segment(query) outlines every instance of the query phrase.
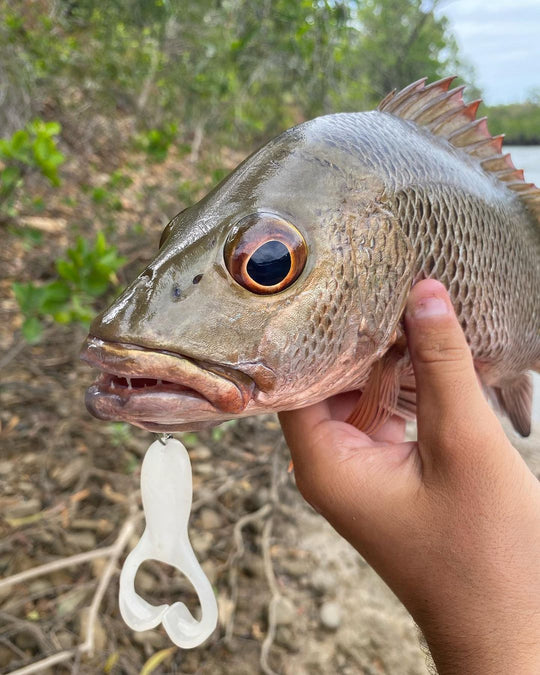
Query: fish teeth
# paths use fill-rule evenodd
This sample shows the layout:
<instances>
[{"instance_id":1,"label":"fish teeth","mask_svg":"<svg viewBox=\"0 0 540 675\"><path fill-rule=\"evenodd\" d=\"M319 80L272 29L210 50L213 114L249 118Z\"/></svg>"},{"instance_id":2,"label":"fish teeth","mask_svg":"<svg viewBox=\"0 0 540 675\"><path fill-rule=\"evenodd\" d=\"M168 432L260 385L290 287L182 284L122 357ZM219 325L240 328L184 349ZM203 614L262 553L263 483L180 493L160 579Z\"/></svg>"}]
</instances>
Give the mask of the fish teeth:
<instances>
[{"instance_id":1,"label":"fish teeth","mask_svg":"<svg viewBox=\"0 0 540 675\"><path fill-rule=\"evenodd\" d=\"M110 383L110 387L112 391L113 390L115 389L114 380L111 379Z\"/></svg>"},{"instance_id":2,"label":"fish teeth","mask_svg":"<svg viewBox=\"0 0 540 675\"><path fill-rule=\"evenodd\" d=\"M131 390L132 388L131 378L127 377L126 378L126 379L128 383L128 389Z\"/></svg>"},{"instance_id":3,"label":"fish teeth","mask_svg":"<svg viewBox=\"0 0 540 675\"><path fill-rule=\"evenodd\" d=\"M157 385L160 386L158 385L162 385L162 380L160 379L157 380Z\"/></svg>"}]
</instances>

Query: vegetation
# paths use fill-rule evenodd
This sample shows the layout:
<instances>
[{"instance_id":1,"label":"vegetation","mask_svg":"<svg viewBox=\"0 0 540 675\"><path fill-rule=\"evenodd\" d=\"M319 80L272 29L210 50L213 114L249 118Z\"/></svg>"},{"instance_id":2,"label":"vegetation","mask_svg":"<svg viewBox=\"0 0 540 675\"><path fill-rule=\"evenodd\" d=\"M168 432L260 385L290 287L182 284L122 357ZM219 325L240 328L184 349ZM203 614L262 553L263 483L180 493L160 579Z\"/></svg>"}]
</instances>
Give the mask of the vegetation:
<instances>
[{"instance_id":1,"label":"vegetation","mask_svg":"<svg viewBox=\"0 0 540 675\"><path fill-rule=\"evenodd\" d=\"M456 47L445 18L434 13L439 0L315 0L260 2L245 0L182 2L178 0L127 0L121 3L99 3L94 0L48 0L13 3L0 0L0 66L3 70L4 92L0 112L0 127L13 135L0 142L0 208L17 228L15 216L26 208L15 200L29 169L40 171L54 186L59 184L58 170L64 159L54 140L62 133L63 149L73 156L86 153L89 146L109 155L126 142L145 153L150 162L164 162L173 145L197 160L202 144L225 144L246 149L290 125L308 117L336 110L356 110L374 106L387 91L424 75L433 80L458 67ZM41 339L43 322L51 319L65 323L87 321L93 311L93 299L105 293L122 260L99 233L93 246L81 238L55 264L57 276L17 283L12 286L23 318L22 333L32 343ZM82 189L91 195L98 220L115 241L114 215L123 209L118 190L129 183L117 169L106 182ZM198 188L197 181L178 180L178 196L188 202ZM218 181L226 171L209 161L207 175ZM24 236L29 244L41 242L41 233L25 230ZM45 113L56 121L30 120L21 130L21 121ZM116 131L128 119L131 136Z\"/></svg>"},{"instance_id":2,"label":"vegetation","mask_svg":"<svg viewBox=\"0 0 540 675\"><path fill-rule=\"evenodd\" d=\"M438 9L439 0L275 0L270 3L242 0L183 2L179 0L130 0L100 4L94 0L26 0L16 3L0 0L0 64L4 77L0 124L11 135L0 141L0 215L17 228L15 216L28 206L26 178L40 172L56 187L59 183L59 169L65 158L56 145L59 136L67 156L84 155L89 147L108 155L126 145L143 152L152 163L165 162L171 147L197 161L202 146L225 145L245 150L302 119L337 110L371 109L388 91L426 75L431 81L451 72L466 72L445 18ZM31 342L39 340L46 317L62 322L85 321L93 312L92 298L103 295L122 260L99 233L93 246L80 238L55 265L58 277L16 284L12 287L24 318L23 335ZM538 100L519 106L500 106L489 110L492 133L504 131L511 142L534 142L540 138ZM118 192L132 181L117 169L101 184L81 188L90 194L100 227L115 241L114 215L124 208ZM177 193L183 202L192 199L203 182L179 179ZM217 182L226 171L209 161L206 174ZM27 244L38 243L41 234L25 229ZM128 120L129 134L117 132Z\"/></svg>"},{"instance_id":3,"label":"vegetation","mask_svg":"<svg viewBox=\"0 0 540 675\"><path fill-rule=\"evenodd\" d=\"M42 336L44 321L52 319L61 324L80 322L87 326L95 313L93 301L105 294L117 281L115 273L126 260L118 256L116 248L108 244L103 233L98 233L94 245L90 246L82 237L78 237L74 248L68 248L66 258L56 260L57 278L40 285L29 283L13 283L13 289L24 319L22 326L22 334L29 343L38 342Z\"/></svg>"},{"instance_id":4,"label":"vegetation","mask_svg":"<svg viewBox=\"0 0 540 675\"><path fill-rule=\"evenodd\" d=\"M58 167L64 162L64 155L57 150L56 137L60 134L61 126L55 122L45 122L39 118L27 124L24 129L20 129L14 132L10 138L0 139L0 216L5 218L9 216L18 190L22 187L24 178L31 172L39 172L49 180L52 185L59 185Z\"/></svg>"},{"instance_id":5,"label":"vegetation","mask_svg":"<svg viewBox=\"0 0 540 675\"><path fill-rule=\"evenodd\" d=\"M459 66L456 49L445 18L434 14L439 0L315 0L260 2L245 0L182 2L178 0L127 0L121 3L99 3L94 0L67 0L11 3L1 0L4 15L0 31L0 64L6 61L7 90L3 129L15 119L11 106L21 107L21 98L26 98L27 107L41 108L46 101L62 114L78 111L114 114L121 112L136 115L139 126L169 130L178 127L181 134L211 134L244 147L300 119L335 110L360 109L373 106L389 90L426 74L431 80Z\"/></svg>"},{"instance_id":6,"label":"vegetation","mask_svg":"<svg viewBox=\"0 0 540 675\"><path fill-rule=\"evenodd\" d=\"M523 103L486 107L479 114L487 115L490 132L495 135L505 133L505 143L517 145L533 145L540 144L540 90L531 93L527 101Z\"/></svg>"}]
</instances>

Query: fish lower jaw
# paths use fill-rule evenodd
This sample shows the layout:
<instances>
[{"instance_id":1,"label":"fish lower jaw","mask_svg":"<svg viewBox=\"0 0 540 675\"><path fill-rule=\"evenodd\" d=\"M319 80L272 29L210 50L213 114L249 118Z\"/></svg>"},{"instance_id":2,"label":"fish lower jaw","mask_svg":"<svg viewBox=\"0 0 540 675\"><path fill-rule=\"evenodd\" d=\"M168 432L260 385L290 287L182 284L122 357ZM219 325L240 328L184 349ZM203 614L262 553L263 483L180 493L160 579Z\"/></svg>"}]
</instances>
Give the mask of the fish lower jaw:
<instances>
[{"instance_id":1,"label":"fish lower jaw","mask_svg":"<svg viewBox=\"0 0 540 675\"><path fill-rule=\"evenodd\" d=\"M94 416L102 420L126 422L151 431L195 430L195 426L217 424L227 419L231 416L218 409L202 395L191 389L175 383L155 381L154 385L149 378L130 378L131 385L116 381L124 379L114 375L102 374L96 383L87 389L85 400L87 409ZM143 384L140 380L150 381Z\"/></svg>"}]
</instances>

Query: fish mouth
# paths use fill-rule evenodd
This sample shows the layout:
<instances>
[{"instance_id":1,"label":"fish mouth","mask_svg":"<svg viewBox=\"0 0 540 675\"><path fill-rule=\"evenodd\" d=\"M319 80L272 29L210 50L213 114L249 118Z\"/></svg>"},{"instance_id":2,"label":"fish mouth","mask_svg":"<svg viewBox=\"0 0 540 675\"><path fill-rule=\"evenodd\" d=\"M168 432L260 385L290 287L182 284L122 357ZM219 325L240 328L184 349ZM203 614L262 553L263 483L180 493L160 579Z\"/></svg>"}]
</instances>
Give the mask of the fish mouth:
<instances>
[{"instance_id":1,"label":"fish mouth","mask_svg":"<svg viewBox=\"0 0 540 675\"><path fill-rule=\"evenodd\" d=\"M124 421L151 431L175 431L194 430L213 425L235 416L243 411L252 397L255 384L251 378L239 370L211 363L199 361L177 353L150 349L139 345L106 341L90 335L83 347L80 358L102 372L87 390L85 400L88 411L98 419Z\"/></svg>"}]
</instances>

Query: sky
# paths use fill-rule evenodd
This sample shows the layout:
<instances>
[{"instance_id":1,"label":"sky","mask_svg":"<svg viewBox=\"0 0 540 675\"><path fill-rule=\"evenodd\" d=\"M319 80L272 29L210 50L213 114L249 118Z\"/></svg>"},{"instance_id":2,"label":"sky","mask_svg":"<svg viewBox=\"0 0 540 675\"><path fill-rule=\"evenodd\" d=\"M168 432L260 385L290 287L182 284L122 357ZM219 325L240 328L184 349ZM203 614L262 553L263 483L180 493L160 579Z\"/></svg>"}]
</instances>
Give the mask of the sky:
<instances>
[{"instance_id":1,"label":"sky","mask_svg":"<svg viewBox=\"0 0 540 675\"><path fill-rule=\"evenodd\" d=\"M458 42L460 53L476 70L476 83L482 91L484 99L488 105L500 104L524 101L531 88L540 88L540 0L443 0L440 5L439 13L446 15L450 21L452 31Z\"/></svg>"}]
</instances>

